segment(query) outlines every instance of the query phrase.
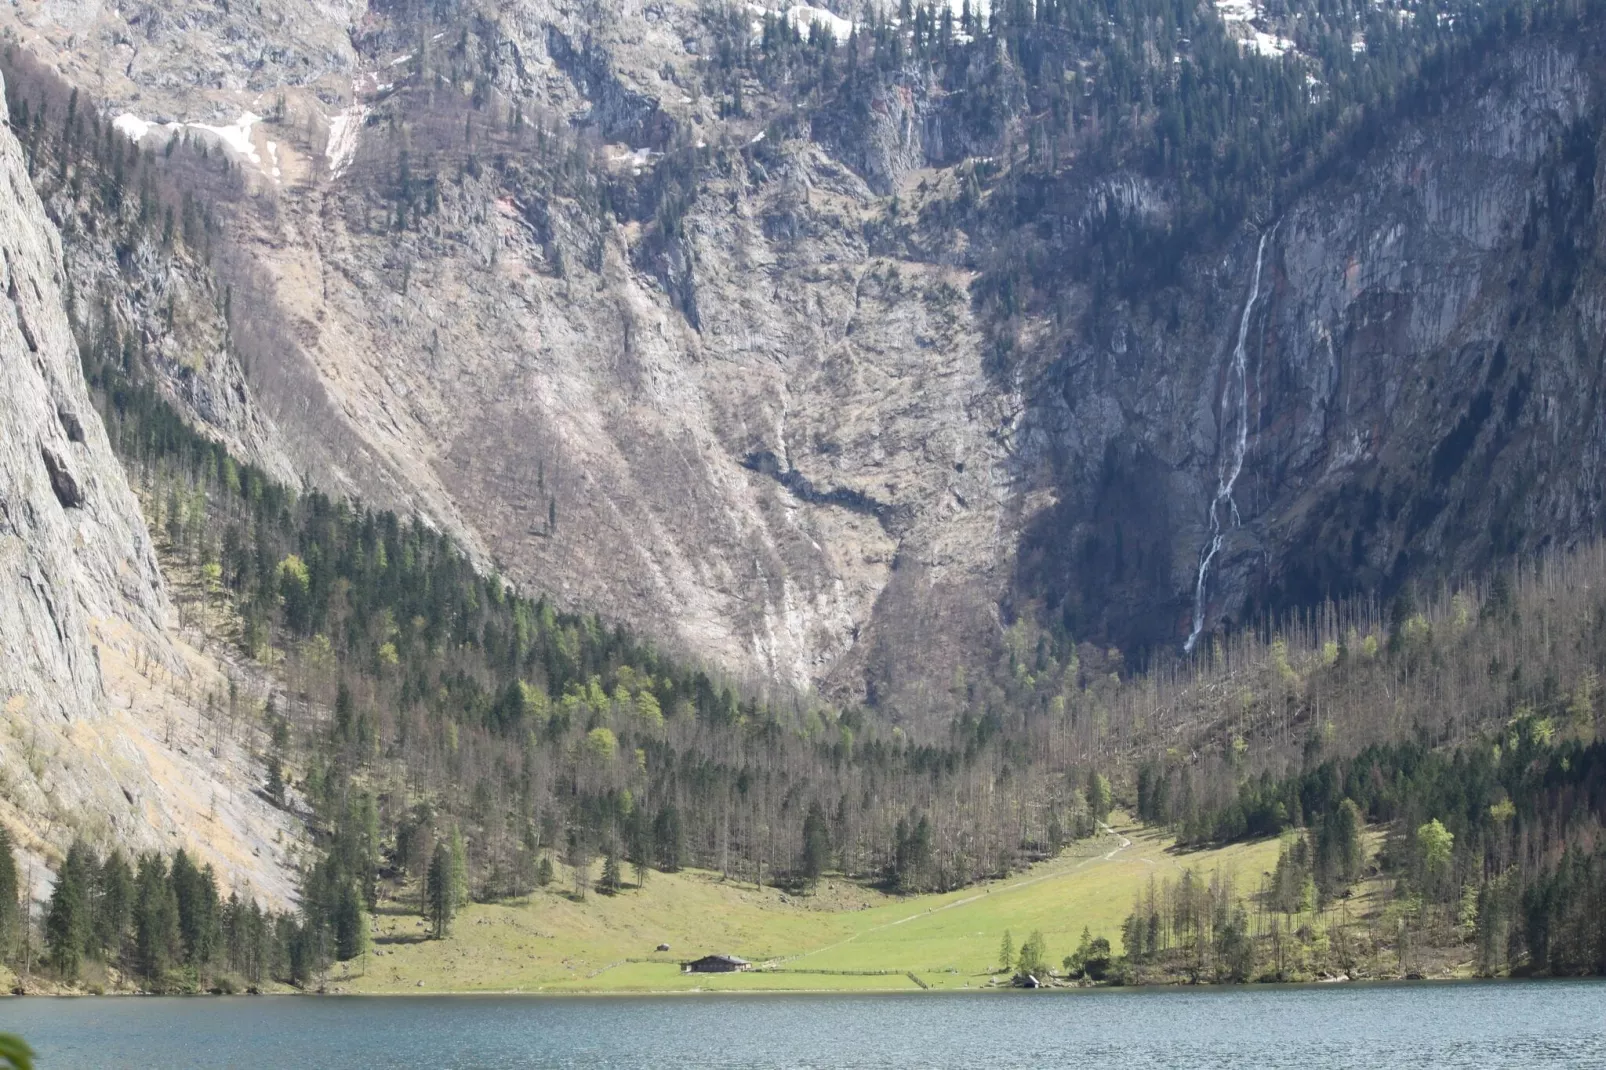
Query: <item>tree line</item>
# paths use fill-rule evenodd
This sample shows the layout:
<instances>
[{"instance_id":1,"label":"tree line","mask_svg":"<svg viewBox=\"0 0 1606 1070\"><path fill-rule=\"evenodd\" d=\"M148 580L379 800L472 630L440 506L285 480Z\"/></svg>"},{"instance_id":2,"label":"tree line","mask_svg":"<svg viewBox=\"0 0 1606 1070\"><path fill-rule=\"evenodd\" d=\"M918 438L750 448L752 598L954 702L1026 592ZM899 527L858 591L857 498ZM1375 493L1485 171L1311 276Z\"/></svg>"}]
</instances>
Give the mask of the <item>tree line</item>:
<instances>
[{"instance_id":1,"label":"tree line","mask_svg":"<svg viewBox=\"0 0 1606 1070\"><path fill-rule=\"evenodd\" d=\"M75 841L64 856L49 899L39 918L25 893L19 902L18 869L9 834L0 828L0 958L24 975L43 969L62 982L83 984L94 989L130 979L146 992L253 991L270 979L305 983L315 973L315 936L294 915L264 911L253 897L235 891L223 898L211 866L198 867L182 849L169 860L150 852L131 859L115 846L103 856L86 841Z\"/></svg>"}]
</instances>

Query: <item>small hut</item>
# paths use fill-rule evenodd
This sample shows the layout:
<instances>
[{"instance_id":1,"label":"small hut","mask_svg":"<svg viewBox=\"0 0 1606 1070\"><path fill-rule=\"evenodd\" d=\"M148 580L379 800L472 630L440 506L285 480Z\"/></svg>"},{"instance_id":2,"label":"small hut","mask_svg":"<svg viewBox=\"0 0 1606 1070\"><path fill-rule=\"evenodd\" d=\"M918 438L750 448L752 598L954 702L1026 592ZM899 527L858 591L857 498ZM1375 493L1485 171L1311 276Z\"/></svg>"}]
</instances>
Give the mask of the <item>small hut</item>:
<instances>
[{"instance_id":1,"label":"small hut","mask_svg":"<svg viewBox=\"0 0 1606 1070\"><path fill-rule=\"evenodd\" d=\"M716 973L745 971L751 969L751 963L736 956L714 954L681 965L684 973Z\"/></svg>"}]
</instances>

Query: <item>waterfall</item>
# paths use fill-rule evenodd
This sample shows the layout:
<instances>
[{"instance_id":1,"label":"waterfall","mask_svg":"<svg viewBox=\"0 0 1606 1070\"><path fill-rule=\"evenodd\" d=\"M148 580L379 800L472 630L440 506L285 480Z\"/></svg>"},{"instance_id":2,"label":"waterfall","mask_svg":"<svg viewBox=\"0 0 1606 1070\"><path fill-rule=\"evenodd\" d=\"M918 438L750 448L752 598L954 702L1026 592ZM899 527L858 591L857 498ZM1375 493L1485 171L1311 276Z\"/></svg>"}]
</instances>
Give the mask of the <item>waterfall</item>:
<instances>
[{"instance_id":1,"label":"waterfall","mask_svg":"<svg viewBox=\"0 0 1606 1070\"><path fill-rule=\"evenodd\" d=\"M1234 496L1234 488L1242 471L1248 443L1249 421L1246 346L1251 319L1259 297L1264 254L1268 238L1275 233L1276 226L1260 235L1251 287L1241 315L1239 330L1218 407L1223 427L1228 419L1231 390L1236 380L1238 398L1236 431L1230 449L1220 450L1217 488L1209 507L1210 539L1201 551L1197 574L1192 627L1183 649L1187 653L1191 653L1204 629L1207 579L1211 565L1222 544L1225 533L1221 516L1223 504L1228 508L1232 526L1238 526L1240 518Z\"/></svg>"}]
</instances>

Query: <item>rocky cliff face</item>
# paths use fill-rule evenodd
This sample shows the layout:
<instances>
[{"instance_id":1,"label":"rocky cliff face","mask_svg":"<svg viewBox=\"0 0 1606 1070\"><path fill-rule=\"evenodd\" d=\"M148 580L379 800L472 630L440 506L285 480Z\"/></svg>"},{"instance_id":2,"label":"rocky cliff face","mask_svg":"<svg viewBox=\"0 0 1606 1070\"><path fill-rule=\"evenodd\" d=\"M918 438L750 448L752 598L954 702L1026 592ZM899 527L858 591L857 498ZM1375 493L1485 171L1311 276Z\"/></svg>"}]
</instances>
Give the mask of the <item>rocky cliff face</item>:
<instances>
[{"instance_id":1,"label":"rocky cliff face","mask_svg":"<svg viewBox=\"0 0 1606 1070\"><path fill-rule=\"evenodd\" d=\"M0 259L5 274L6 314L0 317L0 348L6 363L0 382L0 405L7 431L0 449L4 510L5 596L0 599L0 656L12 702L25 701L42 716L71 719L97 708L105 698L91 635L92 621L115 617L127 622L135 639L156 646L168 604L141 514L87 395L60 295L63 279L60 248L32 190L18 144L8 130L0 135L0 167L7 183L0 204Z\"/></svg>"},{"instance_id":2,"label":"rocky cliff face","mask_svg":"<svg viewBox=\"0 0 1606 1070\"><path fill-rule=\"evenodd\" d=\"M878 701L898 715L940 722L954 666L987 659L1009 614L1032 612L1081 638L1176 649L1265 609L1469 569L1590 530L1598 513L1591 251L1570 235L1595 217L1578 123L1594 123L1599 71L1575 42L1531 40L1454 89L1436 113L1402 117L1375 146L1224 246L1195 251L1166 285L1116 301L1068 273L1054 315L1017 315L1007 361L970 288L1007 251L986 186L1020 103L1001 64L993 116L909 69L865 94L761 125L703 95L697 65L712 46L708 13L692 4L520 5L497 12L288 4L245 11L75 9L71 20L49 2L10 14L20 39L101 97L123 131L154 152L175 138L208 139L241 169L220 267L234 300L227 322L176 328L156 296L128 300L115 314L150 337L172 396L254 461L378 504L416 508L517 583L624 620L743 676ZM1081 164L1017 228L1050 235L1034 255L1046 278L1084 257L1095 222L1116 214L1163 226L1179 211L1165 184ZM83 229L72 236L74 272L109 275L116 254ZM181 46L190 39L218 44L203 60Z\"/></svg>"},{"instance_id":3,"label":"rocky cliff face","mask_svg":"<svg viewBox=\"0 0 1606 1070\"><path fill-rule=\"evenodd\" d=\"M1263 611L1485 570L1509 557L1595 532L1600 508L1599 307L1594 202L1600 70L1586 50L1542 40L1514 49L1449 95L1432 115L1408 118L1347 174L1332 176L1213 258L1188 264L1182 284L1102 312L1040 371L1027 424L1048 460L1058 503L1030 524L1024 586L1048 591L1075 624L1131 642L1172 644Z\"/></svg>"},{"instance_id":4,"label":"rocky cliff face","mask_svg":"<svg viewBox=\"0 0 1606 1070\"><path fill-rule=\"evenodd\" d=\"M693 5L662 5L608 19L530 5L483 34L501 61L493 80L563 139L611 194L637 196L663 168L688 155L727 161L699 179L672 239L658 225L601 220L584 194L490 170L501 119L483 133L483 160L461 132L479 122L399 90L419 48L450 48L444 29L418 45L382 7L362 24L351 77L333 105L287 81L283 120L246 123L244 140L218 142L241 167L248 189L229 213L234 365L245 369L240 391L214 358L223 329L201 314L174 328L161 294L187 289L161 270L131 278L87 220L73 228L71 262L101 290L117 274L117 324L150 339L171 396L252 460L381 505L417 508L514 581L627 621L751 680L860 696L893 686L900 655L917 649L942 681L956 663L991 642L1010 555L1001 429L1020 405L985 376L962 263L917 257L886 237L886 183L904 178L921 142L898 147L881 120L856 154L885 160L863 176L805 137L770 140L756 121L722 122L695 86L702 16ZM212 139L228 108L259 108L259 96L198 85L179 133L131 114L148 99L175 100L172 84L136 75L97 81L122 129L156 151L174 136ZM430 209L398 226L395 178L408 168L430 186ZM121 33L103 29L74 55ZM933 188L957 179L932 172Z\"/></svg>"},{"instance_id":5,"label":"rocky cliff face","mask_svg":"<svg viewBox=\"0 0 1606 1070\"><path fill-rule=\"evenodd\" d=\"M12 828L27 858L51 862L75 835L165 851L185 845L215 864L235 887L249 884L274 902L286 902L291 890L279 840L290 824L251 794L254 766L238 739L225 739L202 721L200 695L224 687L217 668L168 635L169 603L143 516L87 393L63 302L64 275L60 242L32 189L20 147L8 127L0 127L0 366L0 747L0 818Z\"/></svg>"}]
</instances>

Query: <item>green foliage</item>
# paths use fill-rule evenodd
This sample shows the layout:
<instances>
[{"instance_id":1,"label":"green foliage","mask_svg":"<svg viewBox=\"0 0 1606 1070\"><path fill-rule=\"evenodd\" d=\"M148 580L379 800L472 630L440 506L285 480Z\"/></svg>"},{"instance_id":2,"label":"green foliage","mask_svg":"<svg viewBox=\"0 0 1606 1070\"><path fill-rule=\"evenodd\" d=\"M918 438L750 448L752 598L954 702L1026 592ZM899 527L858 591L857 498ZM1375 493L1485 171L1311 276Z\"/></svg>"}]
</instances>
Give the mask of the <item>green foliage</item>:
<instances>
[{"instance_id":1,"label":"green foliage","mask_svg":"<svg viewBox=\"0 0 1606 1070\"><path fill-rule=\"evenodd\" d=\"M435 939L445 938L459 905L451 849L444 843L438 843L434 851L427 871L426 890L427 915Z\"/></svg>"},{"instance_id":2,"label":"green foliage","mask_svg":"<svg viewBox=\"0 0 1606 1070\"><path fill-rule=\"evenodd\" d=\"M33 1052L23 1039L13 1034L0 1033L0 1057L11 1070L33 1070Z\"/></svg>"},{"instance_id":3,"label":"green foliage","mask_svg":"<svg viewBox=\"0 0 1606 1070\"><path fill-rule=\"evenodd\" d=\"M828 862L830 851L830 834L824 811L817 801L813 801L804 819L802 856L798 865L799 874L812 888L816 886Z\"/></svg>"},{"instance_id":4,"label":"green foliage","mask_svg":"<svg viewBox=\"0 0 1606 1070\"><path fill-rule=\"evenodd\" d=\"M20 889L14 851L10 835L4 825L0 823L0 958L9 957L19 932L20 907L19 902Z\"/></svg>"},{"instance_id":5,"label":"green foliage","mask_svg":"<svg viewBox=\"0 0 1606 1070\"><path fill-rule=\"evenodd\" d=\"M1235 839L1284 824L1288 812L1300 813L1308 828L1291 831L1267 892L1273 905L1290 913L1311 910L1313 890L1331 899L1361 874L1360 830L1367 821L1391 827L1390 842L1377 860L1421 901L1403 941L1419 940L1418 928L1476 933L1479 967L1487 974L1513 969L1571 973L1606 970L1606 924L1600 923L1606 853L1590 845L1606 825L1606 801L1597 788L1606 781L1606 743L1561 739L1530 715L1513 720L1499 742L1484 740L1450 750L1433 750L1419 743L1370 746L1351 758L1328 760L1279 781L1266 777L1244 782L1235 800L1214 813L1200 812L1187 823ZM1149 780L1148 800L1155 799L1155 780Z\"/></svg>"},{"instance_id":6,"label":"green foliage","mask_svg":"<svg viewBox=\"0 0 1606 1070\"><path fill-rule=\"evenodd\" d=\"M618 742L614 733L606 727L599 727L591 730L586 736L586 749L590 756L598 762L605 765L613 761L618 751Z\"/></svg>"},{"instance_id":7,"label":"green foliage","mask_svg":"<svg viewBox=\"0 0 1606 1070\"><path fill-rule=\"evenodd\" d=\"M1101 936L1094 939L1089 928L1084 927L1076 950L1064 959L1062 964L1066 976L1072 979L1088 979L1096 982L1105 980L1109 974L1113 959L1111 947L1108 938Z\"/></svg>"},{"instance_id":8,"label":"green foliage","mask_svg":"<svg viewBox=\"0 0 1606 1070\"><path fill-rule=\"evenodd\" d=\"M1098 772L1089 772L1086 793L1087 806L1094 819L1101 822L1107 819L1112 805L1110 783Z\"/></svg>"},{"instance_id":9,"label":"green foliage","mask_svg":"<svg viewBox=\"0 0 1606 1070\"><path fill-rule=\"evenodd\" d=\"M1416 829L1415 837L1418 867L1424 887L1434 889L1443 887L1448 877L1453 856L1454 836L1438 819L1434 818Z\"/></svg>"},{"instance_id":10,"label":"green foliage","mask_svg":"<svg viewBox=\"0 0 1606 1070\"><path fill-rule=\"evenodd\" d=\"M1046 976L1049 966L1045 939L1041 931L1034 931L1022 944L1016 956L1014 974L1016 978L1023 979L1030 977L1041 979Z\"/></svg>"}]
</instances>

